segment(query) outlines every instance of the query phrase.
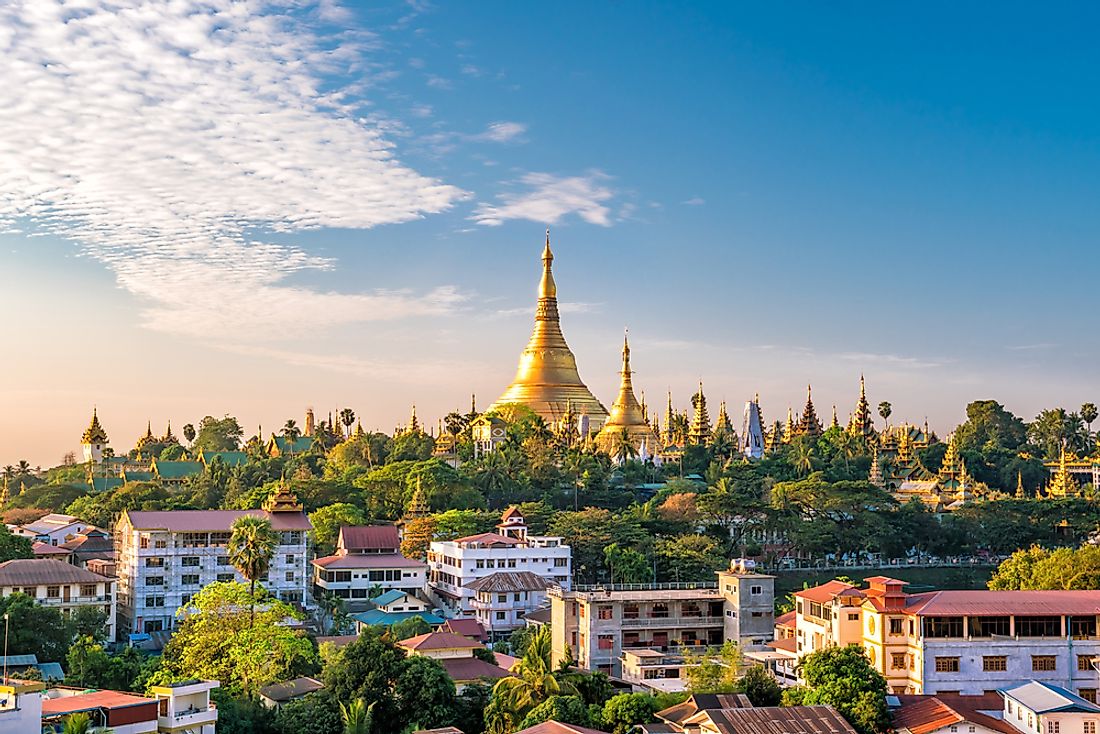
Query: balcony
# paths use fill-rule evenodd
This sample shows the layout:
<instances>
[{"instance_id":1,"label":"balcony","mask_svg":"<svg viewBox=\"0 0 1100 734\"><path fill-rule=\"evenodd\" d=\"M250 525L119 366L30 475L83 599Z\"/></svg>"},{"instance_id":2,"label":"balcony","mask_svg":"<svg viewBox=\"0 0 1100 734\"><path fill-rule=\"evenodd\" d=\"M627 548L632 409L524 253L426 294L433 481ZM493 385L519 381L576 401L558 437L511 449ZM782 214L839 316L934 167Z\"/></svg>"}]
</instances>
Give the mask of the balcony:
<instances>
[{"instance_id":1,"label":"balcony","mask_svg":"<svg viewBox=\"0 0 1100 734\"><path fill-rule=\"evenodd\" d=\"M211 701L206 709L194 708L172 713L168 715L162 715L158 717L158 727L168 729L174 729L182 727L199 726L216 723L218 716L216 705Z\"/></svg>"},{"instance_id":2,"label":"balcony","mask_svg":"<svg viewBox=\"0 0 1100 734\"><path fill-rule=\"evenodd\" d=\"M674 616L676 617L647 617L634 619L624 618L620 620L620 627L625 629L678 628L724 626L724 618L705 616L692 617Z\"/></svg>"}]
</instances>

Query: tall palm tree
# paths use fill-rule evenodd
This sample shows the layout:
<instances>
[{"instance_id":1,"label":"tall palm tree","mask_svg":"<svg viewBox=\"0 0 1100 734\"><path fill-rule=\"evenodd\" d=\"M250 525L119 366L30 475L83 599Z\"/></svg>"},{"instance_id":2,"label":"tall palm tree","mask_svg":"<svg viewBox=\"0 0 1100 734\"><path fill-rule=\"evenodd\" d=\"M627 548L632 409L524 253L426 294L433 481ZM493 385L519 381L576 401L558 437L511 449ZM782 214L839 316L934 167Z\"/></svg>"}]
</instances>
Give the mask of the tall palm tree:
<instances>
[{"instance_id":1,"label":"tall palm tree","mask_svg":"<svg viewBox=\"0 0 1100 734\"><path fill-rule=\"evenodd\" d=\"M806 476L813 470L814 448L810 442L803 439L792 444L792 453L791 460L792 464L800 476Z\"/></svg>"},{"instance_id":2,"label":"tall palm tree","mask_svg":"<svg viewBox=\"0 0 1100 734\"><path fill-rule=\"evenodd\" d=\"M559 680L554 674L551 664L551 632L549 626L542 626L536 631L523 657L515 669L516 677L503 678L496 683L493 689L493 697L501 700L508 715L515 721L520 721L532 709L553 695L572 695L576 693L575 687L569 682Z\"/></svg>"},{"instance_id":3,"label":"tall palm tree","mask_svg":"<svg viewBox=\"0 0 1100 734\"><path fill-rule=\"evenodd\" d=\"M883 418L887 429L889 426L888 419L892 412L892 405L887 401L883 401L879 403L878 408L879 415Z\"/></svg>"},{"instance_id":4,"label":"tall palm tree","mask_svg":"<svg viewBox=\"0 0 1100 734\"><path fill-rule=\"evenodd\" d=\"M21 460L17 462L16 474L20 476L26 476L30 474L31 468L29 462L25 460Z\"/></svg>"},{"instance_id":5,"label":"tall palm tree","mask_svg":"<svg viewBox=\"0 0 1100 734\"><path fill-rule=\"evenodd\" d=\"M638 453L631 440L627 429L623 428L621 432L615 436L612 454L617 463L621 465L625 464L627 460L637 457Z\"/></svg>"},{"instance_id":6,"label":"tall palm tree","mask_svg":"<svg viewBox=\"0 0 1100 734\"><path fill-rule=\"evenodd\" d=\"M844 459L846 472L850 471L849 460L854 457L856 450L856 440L854 436L846 430L842 430L834 439L836 445Z\"/></svg>"},{"instance_id":7,"label":"tall palm tree","mask_svg":"<svg viewBox=\"0 0 1100 734\"><path fill-rule=\"evenodd\" d=\"M256 583L262 577L266 576L280 539L268 519L251 515L244 515L233 522L228 546L229 562L250 582L250 623L254 622L255 596Z\"/></svg>"},{"instance_id":8,"label":"tall palm tree","mask_svg":"<svg viewBox=\"0 0 1100 734\"><path fill-rule=\"evenodd\" d=\"M339 419L345 428L344 436L351 436L351 426L355 424L356 414L351 408L343 408L339 414Z\"/></svg>"},{"instance_id":9,"label":"tall palm tree","mask_svg":"<svg viewBox=\"0 0 1100 734\"><path fill-rule=\"evenodd\" d=\"M373 710L376 702L367 705L363 699L355 699L349 706L340 701L340 707L344 734L369 734L373 723Z\"/></svg>"},{"instance_id":10,"label":"tall palm tree","mask_svg":"<svg viewBox=\"0 0 1100 734\"><path fill-rule=\"evenodd\" d=\"M300 438L302 434L301 430L297 425L295 419L288 419L281 432L284 438L291 442L293 442Z\"/></svg>"},{"instance_id":11,"label":"tall palm tree","mask_svg":"<svg viewBox=\"0 0 1100 734\"><path fill-rule=\"evenodd\" d=\"M15 474L15 467L12 465L4 465L2 472L4 479L10 479L14 478Z\"/></svg>"},{"instance_id":12,"label":"tall palm tree","mask_svg":"<svg viewBox=\"0 0 1100 734\"><path fill-rule=\"evenodd\" d=\"M1090 402L1086 402L1081 406L1080 413L1081 418L1086 422L1089 431L1091 434L1091 424L1100 416L1100 412L1095 404Z\"/></svg>"}]
</instances>

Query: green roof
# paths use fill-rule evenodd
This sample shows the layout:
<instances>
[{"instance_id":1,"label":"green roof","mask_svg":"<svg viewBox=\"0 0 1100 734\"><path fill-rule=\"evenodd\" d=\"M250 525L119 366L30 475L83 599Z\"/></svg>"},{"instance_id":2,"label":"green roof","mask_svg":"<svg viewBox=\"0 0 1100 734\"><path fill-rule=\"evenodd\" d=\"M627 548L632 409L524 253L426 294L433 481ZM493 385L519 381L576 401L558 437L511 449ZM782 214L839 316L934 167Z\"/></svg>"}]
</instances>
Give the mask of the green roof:
<instances>
[{"instance_id":1,"label":"green roof","mask_svg":"<svg viewBox=\"0 0 1100 734\"><path fill-rule=\"evenodd\" d=\"M155 480L152 472L148 471L128 471L124 470L122 476L126 482L147 482Z\"/></svg>"},{"instance_id":2,"label":"green roof","mask_svg":"<svg viewBox=\"0 0 1100 734\"><path fill-rule=\"evenodd\" d=\"M152 467L159 478L164 479L175 479L184 478L197 475L203 473L204 467L202 463L195 461L158 461L153 462Z\"/></svg>"},{"instance_id":3,"label":"green roof","mask_svg":"<svg viewBox=\"0 0 1100 734\"><path fill-rule=\"evenodd\" d=\"M302 436L296 439L291 445L284 436L275 436L274 438L276 445L281 453L301 453L308 452L312 447L315 438L311 436Z\"/></svg>"},{"instance_id":4,"label":"green roof","mask_svg":"<svg viewBox=\"0 0 1100 734\"><path fill-rule=\"evenodd\" d=\"M247 463L248 459L247 453L242 451L212 451L210 452L202 451L198 457L206 466L215 460L219 460L227 466L234 467Z\"/></svg>"},{"instance_id":5,"label":"green roof","mask_svg":"<svg viewBox=\"0 0 1100 734\"><path fill-rule=\"evenodd\" d=\"M118 477L91 477L89 483L93 491L107 491L123 485L122 479Z\"/></svg>"}]
</instances>

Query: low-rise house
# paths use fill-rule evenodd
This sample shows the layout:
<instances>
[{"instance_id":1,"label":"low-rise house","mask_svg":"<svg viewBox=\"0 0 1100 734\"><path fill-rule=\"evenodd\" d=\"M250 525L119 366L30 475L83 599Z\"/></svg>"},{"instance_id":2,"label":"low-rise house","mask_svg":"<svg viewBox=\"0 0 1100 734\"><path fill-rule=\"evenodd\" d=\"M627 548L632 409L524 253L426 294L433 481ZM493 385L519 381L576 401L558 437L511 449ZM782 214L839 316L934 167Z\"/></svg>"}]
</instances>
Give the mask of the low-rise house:
<instances>
[{"instance_id":1,"label":"low-rise house","mask_svg":"<svg viewBox=\"0 0 1100 734\"><path fill-rule=\"evenodd\" d=\"M992 692L976 695L942 693L935 695L898 695L900 706L892 711L892 723L897 734L1018 734L1013 726L1001 717L1004 701L999 693Z\"/></svg>"},{"instance_id":2,"label":"low-rise house","mask_svg":"<svg viewBox=\"0 0 1100 734\"><path fill-rule=\"evenodd\" d=\"M159 707L157 699L109 690L96 691L56 688L48 691L43 701L40 726L43 732L63 731L66 718L73 714L82 713L89 715L92 731L103 731L108 729L116 734L144 734L158 731Z\"/></svg>"},{"instance_id":3,"label":"low-rise house","mask_svg":"<svg viewBox=\"0 0 1100 734\"><path fill-rule=\"evenodd\" d=\"M42 694L46 687L44 683L33 681L26 681L11 677L0 678L0 730L7 734L40 734L42 730Z\"/></svg>"},{"instance_id":4,"label":"low-rise house","mask_svg":"<svg viewBox=\"0 0 1100 734\"><path fill-rule=\"evenodd\" d=\"M428 603L422 599L407 592L393 589L371 600L372 609L350 615L355 623L357 633L362 632L364 628L374 626L389 626L413 617L419 617L434 629L442 625L447 620L432 611Z\"/></svg>"},{"instance_id":5,"label":"low-rise house","mask_svg":"<svg viewBox=\"0 0 1100 734\"><path fill-rule=\"evenodd\" d=\"M68 562L72 552L61 546L56 546L40 541L34 541L32 544L32 552L35 558L52 558Z\"/></svg>"},{"instance_id":6,"label":"low-rise house","mask_svg":"<svg viewBox=\"0 0 1100 734\"><path fill-rule=\"evenodd\" d=\"M307 567L307 533L312 526L293 494L284 486L270 498L262 510L213 510L127 511L122 514L114 531L118 552L117 566L120 631L125 635L172 630L176 621L175 613L206 585L215 582L244 581L238 570L230 564L227 547L234 521L243 516L255 516L268 519L280 539L267 576L259 582L273 595L288 603L306 605Z\"/></svg>"},{"instance_id":7,"label":"low-rise house","mask_svg":"<svg viewBox=\"0 0 1100 734\"><path fill-rule=\"evenodd\" d=\"M471 586L475 581L502 571L514 573L528 572L546 581L548 585L569 589L571 584L571 549L559 537L530 535L524 518L517 508L511 507L504 512L495 532L483 533L448 541L432 541L428 553L429 571L428 584L430 596L451 616L479 617L475 591ZM514 597L509 597L514 608L491 610L492 621L499 621L510 629L518 626L507 620L538 608L542 597L530 590L523 590L528 592L526 601L514 602ZM480 621L491 630L485 619ZM498 613L505 615L498 619Z\"/></svg>"},{"instance_id":8,"label":"low-rise house","mask_svg":"<svg viewBox=\"0 0 1100 734\"><path fill-rule=\"evenodd\" d=\"M488 635L483 625L478 620L469 618L454 618L446 620L440 631L449 632L463 636L480 643L484 643L488 641Z\"/></svg>"},{"instance_id":9,"label":"low-rise house","mask_svg":"<svg viewBox=\"0 0 1100 734\"><path fill-rule=\"evenodd\" d=\"M73 516L56 513L50 513L33 522L15 528L13 532L24 537L53 546L58 546L65 542L74 538L80 533L93 526Z\"/></svg>"},{"instance_id":10,"label":"low-rise house","mask_svg":"<svg viewBox=\"0 0 1100 734\"><path fill-rule=\"evenodd\" d=\"M335 554L312 560L313 574L313 594L316 599L327 592L349 601L349 608L354 609L364 606L373 590L398 590L413 594L422 590L425 586L427 563L404 557L400 552L400 540L397 528L392 525L371 526L344 527L340 530Z\"/></svg>"},{"instance_id":11,"label":"low-rise house","mask_svg":"<svg viewBox=\"0 0 1100 734\"><path fill-rule=\"evenodd\" d=\"M273 684L260 688L258 692L261 703L268 708L277 709L289 702L301 699L310 694L324 689L324 684L319 680L309 677L300 677L287 681Z\"/></svg>"},{"instance_id":12,"label":"low-rise house","mask_svg":"<svg viewBox=\"0 0 1100 734\"><path fill-rule=\"evenodd\" d=\"M159 704L158 729L161 733L215 734L215 728L218 717L218 711L210 695L212 690L220 686L219 681L191 680L160 686L154 686L149 689Z\"/></svg>"},{"instance_id":13,"label":"low-rise house","mask_svg":"<svg viewBox=\"0 0 1100 734\"><path fill-rule=\"evenodd\" d=\"M701 694L697 693L691 695L685 701L654 713L657 722L650 724L642 724L639 728L646 734L653 734L684 731L684 722L693 717L701 711L715 709L725 709L743 707L751 707L751 703L745 694Z\"/></svg>"},{"instance_id":14,"label":"low-rise house","mask_svg":"<svg viewBox=\"0 0 1100 734\"><path fill-rule=\"evenodd\" d=\"M604 732L577 725L550 720L522 730L515 734L605 734Z\"/></svg>"},{"instance_id":15,"label":"low-rise house","mask_svg":"<svg viewBox=\"0 0 1100 734\"><path fill-rule=\"evenodd\" d=\"M1004 688L1000 692L1004 700L1002 718L1024 734L1095 734L1100 718L1100 704L1087 700L1060 686L1041 681L1033 680Z\"/></svg>"},{"instance_id":16,"label":"low-rise house","mask_svg":"<svg viewBox=\"0 0 1100 734\"><path fill-rule=\"evenodd\" d=\"M81 532L77 536L58 547L70 554L68 560L74 565L86 568L90 560L98 560L115 561L116 553L112 539L106 531L94 527Z\"/></svg>"},{"instance_id":17,"label":"low-rise house","mask_svg":"<svg viewBox=\"0 0 1100 734\"><path fill-rule=\"evenodd\" d=\"M56 559L15 559L0 564L0 595L7 596L19 592L31 597L44 606L57 608L66 618L80 607L94 607L104 611L109 639L114 639L116 620L115 579L107 578Z\"/></svg>"},{"instance_id":18,"label":"low-rise house","mask_svg":"<svg viewBox=\"0 0 1100 734\"><path fill-rule=\"evenodd\" d=\"M509 676L508 672L498 666L475 657L474 650L485 649L481 644L462 636L447 632L431 632L395 643L409 655L419 655L437 660L447 671L459 692L465 687L473 683L491 682Z\"/></svg>"},{"instance_id":19,"label":"low-rise house","mask_svg":"<svg viewBox=\"0 0 1100 734\"><path fill-rule=\"evenodd\" d=\"M17 655L0 656L0 668L6 669L11 676L26 676L28 670L37 670L43 680L48 682L63 681L66 676L60 662L40 662L35 654L21 654Z\"/></svg>"},{"instance_id":20,"label":"low-rise house","mask_svg":"<svg viewBox=\"0 0 1100 734\"><path fill-rule=\"evenodd\" d=\"M643 692L678 692L686 690L687 686L684 670L689 665L683 654L666 652L645 648L647 649L624 650L620 659L623 680L631 684L635 690Z\"/></svg>"},{"instance_id":21,"label":"low-rise house","mask_svg":"<svg viewBox=\"0 0 1100 734\"><path fill-rule=\"evenodd\" d=\"M761 707L712 709L702 710L685 721L683 731L701 734L744 734L748 732L775 732L785 734L856 734L855 730L832 706L793 706L789 707Z\"/></svg>"}]
</instances>

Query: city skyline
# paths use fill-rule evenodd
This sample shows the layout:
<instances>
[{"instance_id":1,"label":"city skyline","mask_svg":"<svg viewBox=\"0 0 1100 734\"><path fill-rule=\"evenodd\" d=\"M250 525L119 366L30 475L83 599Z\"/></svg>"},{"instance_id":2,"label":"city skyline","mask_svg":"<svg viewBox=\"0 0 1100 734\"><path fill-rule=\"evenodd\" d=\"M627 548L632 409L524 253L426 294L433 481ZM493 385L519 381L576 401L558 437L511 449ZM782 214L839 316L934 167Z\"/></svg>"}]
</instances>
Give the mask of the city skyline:
<instances>
[{"instance_id":1,"label":"city skyline","mask_svg":"<svg viewBox=\"0 0 1100 734\"><path fill-rule=\"evenodd\" d=\"M1092 402L1098 346L1075 336L1091 319L1099 165L1093 101L1082 97L1100 68L1086 33L1091 7L1032 24L1026 8L1006 6L998 17L933 5L919 17L884 8L858 14L803 5L780 10L718 4L690 9L487 4L461 8L402 2L380 7L325 1L293 8L194 1L150 17L92 2L80 13L52 3L17 3L0 10L0 55L15 82L0 92L0 120L11 133L0 145L0 297L11 348L0 393L0 463L54 464L77 445L95 404L116 449L130 447L151 419L155 432L227 413L238 416L247 433L277 430L288 417L352 406L370 429L392 430L415 403L426 424L477 397L484 408L508 386L533 316L543 229L551 225L565 333L585 381L607 406L616 393L623 327L630 328L635 387L658 410L668 389L681 410L701 377L713 412L723 399L738 426L743 402L758 392L768 421L800 409L810 382L821 419L850 413L864 372L872 404L892 402L891 422L928 420L941 436L963 420L966 401L993 398L1028 421L1041 409Z\"/></svg>"}]
</instances>

